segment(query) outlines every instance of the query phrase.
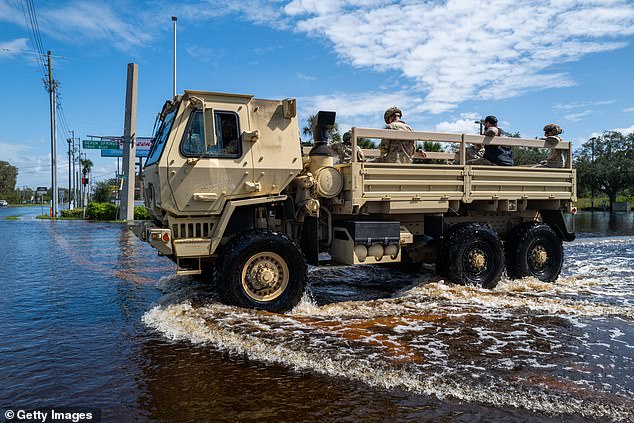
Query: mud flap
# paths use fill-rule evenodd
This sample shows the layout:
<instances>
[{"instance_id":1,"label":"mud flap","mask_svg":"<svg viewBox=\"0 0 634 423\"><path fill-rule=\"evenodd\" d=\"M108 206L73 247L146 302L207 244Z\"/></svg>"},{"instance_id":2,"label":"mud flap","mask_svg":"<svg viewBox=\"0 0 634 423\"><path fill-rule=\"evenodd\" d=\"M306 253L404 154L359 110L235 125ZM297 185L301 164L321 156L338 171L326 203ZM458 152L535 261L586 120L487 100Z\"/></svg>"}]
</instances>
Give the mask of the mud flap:
<instances>
[{"instance_id":1,"label":"mud flap","mask_svg":"<svg viewBox=\"0 0 634 423\"><path fill-rule=\"evenodd\" d=\"M318 257L319 251L318 242L318 218L307 216L304 219L300 244L302 251L308 264L315 266L318 266Z\"/></svg>"},{"instance_id":2,"label":"mud flap","mask_svg":"<svg viewBox=\"0 0 634 423\"><path fill-rule=\"evenodd\" d=\"M552 227L553 229L562 240L569 242L573 241L576 237L574 223L574 216L572 221L570 231L566 224L563 214L560 210L540 210L540 214L544 223L545 223Z\"/></svg>"}]
</instances>

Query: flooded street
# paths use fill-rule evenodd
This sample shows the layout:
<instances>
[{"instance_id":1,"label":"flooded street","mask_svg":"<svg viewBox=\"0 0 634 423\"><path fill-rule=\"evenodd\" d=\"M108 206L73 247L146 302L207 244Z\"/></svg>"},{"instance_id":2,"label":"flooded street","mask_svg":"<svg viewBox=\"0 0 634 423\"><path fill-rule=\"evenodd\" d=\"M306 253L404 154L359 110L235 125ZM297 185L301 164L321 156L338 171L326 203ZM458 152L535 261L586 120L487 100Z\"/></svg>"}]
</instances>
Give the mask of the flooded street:
<instances>
[{"instance_id":1,"label":"flooded street","mask_svg":"<svg viewBox=\"0 0 634 423\"><path fill-rule=\"evenodd\" d=\"M414 421L489 422L634 421L634 213L611 216L605 213L581 214L576 222L580 239L566 245L563 273L554 285L528 278L513 282L504 278L495 290L449 285L434 275L431 267L416 273L405 273L383 266L311 268L309 293L291 313L283 315L239 309L219 304L212 287L191 277L174 275L172 262L160 256L120 224L71 221L50 222L32 219L41 209L0 209L2 296L0 300L0 402L1 408L78 406L100 408L104 421ZM5 216L19 216L18 220L5 220Z\"/></svg>"}]
</instances>

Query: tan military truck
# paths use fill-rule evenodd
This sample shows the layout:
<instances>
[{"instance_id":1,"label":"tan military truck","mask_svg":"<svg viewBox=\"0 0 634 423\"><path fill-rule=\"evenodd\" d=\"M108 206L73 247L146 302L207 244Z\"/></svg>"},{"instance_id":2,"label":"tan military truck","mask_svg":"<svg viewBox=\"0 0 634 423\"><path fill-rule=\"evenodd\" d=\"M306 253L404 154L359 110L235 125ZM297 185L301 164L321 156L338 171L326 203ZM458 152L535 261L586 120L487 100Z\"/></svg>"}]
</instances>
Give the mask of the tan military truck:
<instances>
[{"instance_id":1,"label":"tan military truck","mask_svg":"<svg viewBox=\"0 0 634 423\"><path fill-rule=\"evenodd\" d=\"M165 104L159 116L155 139L143 172L144 200L154 220L136 226L134 232L175 263L179 274L196 274L215 282L226 303L277 312L287 311L299 302L307 284L307 263L318 266L321 260L349 265L400 263L395 266L417 266L424 262L435 263L437 272L450 282L495 287L505 269L510 278L533 276L544 281L554 281L560 273L563 259L562 241L573 241L575 233L566 226L564 213L574 213L572 202L576 200L576 175L571 166L559 169L448 164L454 153L429 153L428 158L444 160L443 164L402 164L355 160L358 138L430 141L456 145L460 164L464 162L466 144L515 145L536 148L551 147L542 140L431 132L410 132L360 128L352 128L352 163L335 163L326 135L335 118L335 112L318 112L314 133L315 146L304 153L301 146L295 99L263 100L247 95L186 91ZM553 148L566 150L570 159L571 143L561 142ZM365 157L371 157L375 151L365 150Z\"/></svg>"}]
</instances>

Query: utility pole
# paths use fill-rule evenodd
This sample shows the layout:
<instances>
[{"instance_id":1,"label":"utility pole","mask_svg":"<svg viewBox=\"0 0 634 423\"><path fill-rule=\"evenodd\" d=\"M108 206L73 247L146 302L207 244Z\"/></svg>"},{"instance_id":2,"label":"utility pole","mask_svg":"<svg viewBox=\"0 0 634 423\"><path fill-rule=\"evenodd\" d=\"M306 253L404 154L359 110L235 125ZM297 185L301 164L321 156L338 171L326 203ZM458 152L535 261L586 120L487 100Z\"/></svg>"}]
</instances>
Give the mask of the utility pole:
<instances>
[{"instance_id":1,"label":"utility pole","mask_svg":"<svg viewBox=\"0 0 634 423\"><path fill-rule=\"evenodd\" d=\"M47 57L48 75L48 88L50 100L51 147L51 167L52 189L52 197L51 218L57 217L58 213L58 197L57 176L56 125L56 83L53 78L52 72L51 55L51 51L48 51Z\"/></svg>"},{"instance_id":2,"label":"utility pole","mask_svg":"<svg viewBox=\"0 0 634 423\"><path fill-rule=\"evenodd\" d=\"M595 170L594 166L595 162L595 143L596 137L592 137L591 140L592 141L591 148L591 155L592 171L591 194L591 212L594 213L594 203L595 187L594 189L595 182L595 178L594 174Z\"/></svg>"},{"instance_id":3,"label":"utility pole","mask_svg":"<svg viewBox=\"0 0 634 423\"><path fill-rule=\"evenodd\" d=\"M81 139L78 139L79 149L77 161L77 178L78 186L79 202L81 207L84 207L83 190L83 184L81 180L82 170L81 161L82 157L81 148L81 143L82 145Z\"/></svg>"},{"instance_id":4,"label":"utility pole","mask_svg":"<svg viewBox=\"0 0 634 423\"><path fill-rule=\"evenodd\" d=\"M171 19L173 22L173 97L177 96L176 95L176 27L177 17L172 15Z\"/></svg>"},{"instance_id":5,"label":"utility pole","mask_svg":"<svg viewBox=\"0 0 634 423\"><path fill-rule=\"evenodd\" d=\"M124 179L123 194L120 209L120 218L129 222L134 220L135 165L136 151L136 122L137 100L138 72L138 65L134 63L129 63L127 67L127 79L126 100L124 126L123 151L123 167Z\"/></svg>"},{"instance_id":6,"label":"utility pole","mask_svg":"<svg viewBox=\"0 0 634 423\"><path fill-rule=\"evenodd\" d=\"M72 175L71 154L71 144L73 141L72 137L67 139L68 145L68 162L69 166L68 173L68 207L69 211L71 208L72 194ZM73 132L72 130L71 133Z\"/></svg>"}]
</instances>

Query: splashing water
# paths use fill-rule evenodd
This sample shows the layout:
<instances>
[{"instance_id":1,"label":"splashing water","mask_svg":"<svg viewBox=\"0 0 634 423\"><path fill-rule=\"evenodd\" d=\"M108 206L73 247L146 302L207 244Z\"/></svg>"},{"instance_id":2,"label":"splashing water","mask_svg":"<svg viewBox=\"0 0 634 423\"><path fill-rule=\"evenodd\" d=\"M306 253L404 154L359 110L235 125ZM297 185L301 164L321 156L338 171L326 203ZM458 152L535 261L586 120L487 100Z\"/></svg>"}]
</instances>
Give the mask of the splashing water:
<instances>
[{"instance_id":1,"label":"splashing water","mask_svg":"<svg viewBox=\"0 0 634 423\"><path fill-rule=\"evenodd\" d=\"M251 359L363 382L382 389L404 389L415 393L484 404L517 407L550 415L577 415L623 421L634 419L634 333L632 329L634 292L634 239L629 237L576 242L566 247L566 265L559 280L554 285L531 278L512 281L504 278L495 290L450 285L428 273L409 275L378 267L338 267L311 269L309 292L291 313L284 315L242 309L221 305L214 296L186 278L173 277L161 280L159 287L165 294L158 304L143 316L144 322L170 339L184 341L247 356Z\"/></svg>"}]
</instances>

